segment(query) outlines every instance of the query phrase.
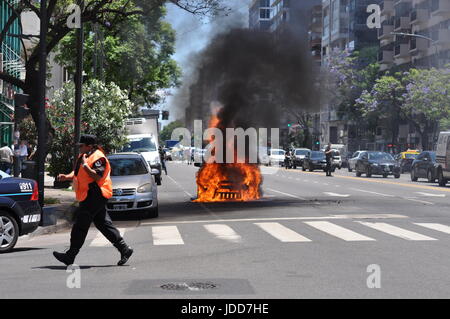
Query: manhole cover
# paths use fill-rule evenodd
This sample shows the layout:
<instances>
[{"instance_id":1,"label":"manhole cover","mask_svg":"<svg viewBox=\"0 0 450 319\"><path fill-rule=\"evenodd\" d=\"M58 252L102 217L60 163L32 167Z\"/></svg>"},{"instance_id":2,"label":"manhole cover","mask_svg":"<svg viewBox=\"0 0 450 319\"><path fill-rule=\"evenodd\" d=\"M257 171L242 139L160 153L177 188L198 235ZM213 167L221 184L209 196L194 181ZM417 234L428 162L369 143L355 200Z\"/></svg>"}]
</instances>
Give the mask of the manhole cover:
<instances>
[{"instance_id":1,"label":"manhole cover","mask_svg":"<svg viewBox=\"0 0 450 319\"><path fill-rule=\"evenodd\" d=\"M214 289L218 286L212 283L190 282L192 283L180 282L178 283L170 283L162 285L160 287L165 290L190 291L197 291L201 290Z\"/></svg>"}]
</instances>

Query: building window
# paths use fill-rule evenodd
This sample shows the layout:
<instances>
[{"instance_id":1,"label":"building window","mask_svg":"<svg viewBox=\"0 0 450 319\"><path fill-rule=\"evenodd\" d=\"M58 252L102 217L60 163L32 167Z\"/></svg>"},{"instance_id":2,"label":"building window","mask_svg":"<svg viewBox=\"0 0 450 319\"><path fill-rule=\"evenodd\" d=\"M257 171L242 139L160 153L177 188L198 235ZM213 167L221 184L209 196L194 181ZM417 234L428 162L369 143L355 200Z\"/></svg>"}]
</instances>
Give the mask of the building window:
<instances>
[{"instance_id":1,"label":"building window","mask_svg":"<svg viewBox=\"0 0 450 319\"><path fill-rule=\"evenodd\" d=\"M263 19L270 19L270 9L260 9L260 18Z\"/></svg>"},{"instance_id":2,"label":"building window","mask_svg":"<svg viewBox=\"0 0 450 319\"><path fill-rule=\"evenodd\" d=\"M260 7L270 7L270 0L260 0Z\"/></svg>"}]
</instances>

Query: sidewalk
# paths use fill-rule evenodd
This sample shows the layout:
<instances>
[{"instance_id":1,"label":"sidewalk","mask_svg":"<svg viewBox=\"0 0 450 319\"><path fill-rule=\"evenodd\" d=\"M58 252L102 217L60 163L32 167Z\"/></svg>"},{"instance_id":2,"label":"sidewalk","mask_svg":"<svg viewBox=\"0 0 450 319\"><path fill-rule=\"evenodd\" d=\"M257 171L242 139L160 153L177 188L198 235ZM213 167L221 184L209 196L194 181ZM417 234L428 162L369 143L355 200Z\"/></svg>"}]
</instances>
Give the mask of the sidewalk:
<instances>
[{"instance_id":1,"label":"sidewalk","mask_svg":"<svg viewBox=\"0 0 450 319\"><path fill-rule=\"evenodd\" d=\"M47 204L43 207L48 208L54 207L52 213L56 218L56 225L54 225L43 227L38 227L37 230L30 234L30 237L60 232L62 230L70 228L71 224L73 210L76 204L74 192L69 190L61 189L57 189L53 188L53 184L54 178L47 175L46 172L44 180L44 199L48 199L50 198L58 200L58 204Z\"/></svg>"}]
</instances>

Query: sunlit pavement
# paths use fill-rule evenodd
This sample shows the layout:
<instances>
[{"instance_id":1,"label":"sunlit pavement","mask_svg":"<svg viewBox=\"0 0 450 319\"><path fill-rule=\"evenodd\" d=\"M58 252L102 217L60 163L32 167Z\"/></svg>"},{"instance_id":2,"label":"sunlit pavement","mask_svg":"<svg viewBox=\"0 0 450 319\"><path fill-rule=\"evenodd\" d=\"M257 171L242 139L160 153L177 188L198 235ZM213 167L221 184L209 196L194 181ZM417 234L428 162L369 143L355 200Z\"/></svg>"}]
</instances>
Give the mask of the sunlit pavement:
<instances>
[{"instance_id":1,"label":"sunlit pavement","mask_svg":"<svg viewBox=\"0 0 450 319\"><path fill-rule=\"evenodd\" d=\"M20 239L15 251L0 256L1 298L33 297L84 298L394 298L402 297L413 298L449 297L450 289L450 248L449 186L444 188L424 182L411 182L408 174L403 174L400 179L377 177L358 177L344 169L336 171L333 177L326 177L324 172L305 172L281 168L263 167L263 197L258 201L221 203L192 203L190 199L196 195L195 173L198 169L187 164L170 162L168 166L168 176L163 175L163 184L159 189L160 218L140 221L139 216L117 216L114 221L128 243L136 250L126 267L116 267L120 254L92 227L84 246L76 261L80 268L79 272L67 272L65 267L52 258L52 250L65 250L69 243L69 230L56 234ZM68 288L74 286L74 274L80 274L79 288Z\"/></svg>"}]
</instances>

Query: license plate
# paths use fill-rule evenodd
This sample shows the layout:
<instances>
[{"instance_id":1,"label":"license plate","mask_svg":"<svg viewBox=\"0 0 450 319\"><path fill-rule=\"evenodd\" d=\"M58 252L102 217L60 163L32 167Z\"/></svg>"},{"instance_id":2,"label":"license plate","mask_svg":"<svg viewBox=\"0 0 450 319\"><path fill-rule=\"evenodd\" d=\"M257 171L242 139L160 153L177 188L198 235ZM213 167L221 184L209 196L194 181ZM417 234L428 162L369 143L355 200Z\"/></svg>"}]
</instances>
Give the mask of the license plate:
<instances>
[{"instance_id":1,"label":"license plate","mask_svg":"<svg viewBox=\"0 0 450 319\"><path fill-rule=\"evenodd\" d=\"M113 205L113 209L116 210L126 210L128 208L126 204L115 204L117 205Z\"/></svg>"}]
</instances>

